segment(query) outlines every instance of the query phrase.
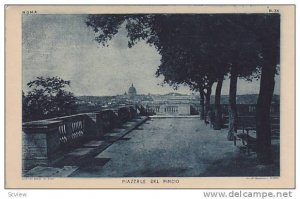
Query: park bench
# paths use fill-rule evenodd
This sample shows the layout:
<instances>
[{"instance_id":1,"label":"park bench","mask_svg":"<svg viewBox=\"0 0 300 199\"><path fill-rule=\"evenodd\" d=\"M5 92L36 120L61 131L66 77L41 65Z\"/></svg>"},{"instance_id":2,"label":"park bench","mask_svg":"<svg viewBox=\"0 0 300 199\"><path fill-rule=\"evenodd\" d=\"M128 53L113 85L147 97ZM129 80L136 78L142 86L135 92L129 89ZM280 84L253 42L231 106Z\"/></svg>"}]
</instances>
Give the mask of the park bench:
<instances>
[{"instance_id":1,"label":"park bench","mask_svg":"<svg viewBox=\"0 0 300 199\"><path fill-rule=\"evenodd\" d=\"M234 135L234 143L235 147L237 144L237 140L239 140L242 142L242 146L246 148L248 154L250 154L250 150L255 151L256 149L256 136L251 136L250 133L256 133L256 121L255 117L251 116L240 116L238 119L237 131Z\"/></svg>"},{"instance_id":2,"label":"park bench","mask_svg":"<svg viewBox=\"0 0 300 199\"><path fill-rule=\"evenodd\" d=\"M252 127L248 127L244 128L244 131L234 134L235 146L236 144L236 140L240 139L242 141L242 145L246 147L247 153L250 154L250 150L255 151L256 149L256 137L254 137L250 135L250 131L254 131L252 132L256 133L256 128Z\"/></svg>"},{"instance_id":3,"label":"park bench","mask_svg":"<svg viewBox=\"0 0 300 199\"><path fill-rule=\"evenodd\" d=\"M256 149L256 120L255 116L239 116L238 118L237 133L234 134L234 145L237 146L237 141L241 141L244 148L246 148L248 154L250 154L250 150L255 151ZM271 128L272 140L278 140L280 136L280 117L275 115L271 117ZM223 118L224 120L224 124L229 127L229 120L228 116Z\"/></svg>"}]
</instances>

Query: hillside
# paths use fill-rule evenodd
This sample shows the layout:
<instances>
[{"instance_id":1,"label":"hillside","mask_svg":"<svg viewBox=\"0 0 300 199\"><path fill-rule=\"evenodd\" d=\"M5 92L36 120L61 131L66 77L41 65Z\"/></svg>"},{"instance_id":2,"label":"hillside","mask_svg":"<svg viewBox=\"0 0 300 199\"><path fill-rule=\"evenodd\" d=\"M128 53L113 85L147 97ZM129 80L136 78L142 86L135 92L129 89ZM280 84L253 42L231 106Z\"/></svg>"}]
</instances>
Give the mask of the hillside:
<instances>
[{"instance_id":1,"label":"hillside","mask_svg":"<svg viewBox=\"0 0 300 199\"><path fill-rule=\"evenodd\" d=\"M237 95L237 104L257 104L258 94L249 94L247 95ZM221 98L221 104L228 104L229 98L229 96L227 95L222 95ZM279 104L280 102L280 95L273 95L273 103ZM211 103L214 103L215 99L215 97L213 94L211 97Z\"/></svg>"}]
</instances>

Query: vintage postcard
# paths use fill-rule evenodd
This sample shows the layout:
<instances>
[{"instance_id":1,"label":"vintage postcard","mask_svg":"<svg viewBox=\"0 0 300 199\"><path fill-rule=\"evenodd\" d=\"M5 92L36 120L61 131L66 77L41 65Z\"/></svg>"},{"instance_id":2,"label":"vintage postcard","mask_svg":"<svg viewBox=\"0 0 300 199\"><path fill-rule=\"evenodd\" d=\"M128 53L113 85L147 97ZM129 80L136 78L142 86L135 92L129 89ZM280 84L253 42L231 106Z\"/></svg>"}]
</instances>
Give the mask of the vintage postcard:
<instances>
[{"instance_id":1,"label":"vintage postcard","mask_svg":"<svg viewBox=\"0 0 300 199\"><path fill-rule=\"evenodd\" d=\"M113 6L79 5L5 5L5 75L6 79L5 188L295 188L295 5L266 5L164 6L118 5Z\"/></svg>"}]
</instances>

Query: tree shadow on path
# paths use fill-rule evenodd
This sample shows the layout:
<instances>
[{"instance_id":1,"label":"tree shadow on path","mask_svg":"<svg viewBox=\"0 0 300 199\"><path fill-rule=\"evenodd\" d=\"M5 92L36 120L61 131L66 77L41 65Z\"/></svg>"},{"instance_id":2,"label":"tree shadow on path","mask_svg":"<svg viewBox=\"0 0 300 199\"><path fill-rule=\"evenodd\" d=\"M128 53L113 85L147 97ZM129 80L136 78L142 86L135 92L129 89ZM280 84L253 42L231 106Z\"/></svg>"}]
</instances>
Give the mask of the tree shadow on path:
<instances>
[{"instance_id":1,"label":"tree shadow on path","mask_svg":"<svg viewBox=\"0 0 300 199\"><path fill-rule=\"evenodd\" d=\"M276 176L280 176L280 172L279 149L279 145L273 145L273 149L274 163L267 165L262 165L257 162L256 153L252 152L249 156L245 151L239 150L232 152L226 153L224 158L216 161L211 165L202 173L199 174L200 177L257 177Z\"/></svg>"}]
</instances>

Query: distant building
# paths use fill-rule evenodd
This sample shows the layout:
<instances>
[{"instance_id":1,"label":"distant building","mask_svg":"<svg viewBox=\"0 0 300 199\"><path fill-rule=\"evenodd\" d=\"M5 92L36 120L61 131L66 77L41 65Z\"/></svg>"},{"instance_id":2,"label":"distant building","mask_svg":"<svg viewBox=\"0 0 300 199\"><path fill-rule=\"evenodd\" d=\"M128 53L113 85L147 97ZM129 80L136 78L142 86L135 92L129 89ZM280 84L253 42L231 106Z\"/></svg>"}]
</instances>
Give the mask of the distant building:
<instances>
[{"instance_id":1,"label":"distant building","mask_svg":"<svg viewBox=\"0 0 300 199\"><path fill-rule=\"evenodd\" d=\"M136 89L133 85L134 84L132 84L128 91L128 95L130 100L134 100L137 94Z\"/></svg>"},{"instance_id":2,"label":"distant building","mask_svg":"<svg viewBox=\"0 0 300 199\"><path fill-rule=\"evenodd\" d=\"M146 108L147 112L158 115L191 115L191 104L196 101L195 100L195 96L191 95L185 95L174 93L168 93L170 94L162 95L152 95L153 101L149 102L142 102L142 103Z\"/></svg>"}]
</instances>

